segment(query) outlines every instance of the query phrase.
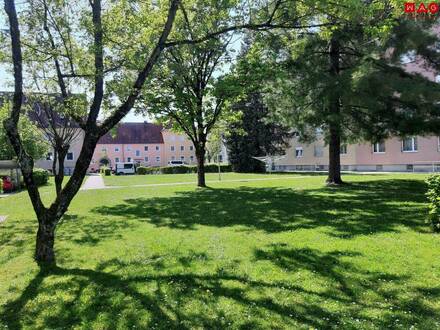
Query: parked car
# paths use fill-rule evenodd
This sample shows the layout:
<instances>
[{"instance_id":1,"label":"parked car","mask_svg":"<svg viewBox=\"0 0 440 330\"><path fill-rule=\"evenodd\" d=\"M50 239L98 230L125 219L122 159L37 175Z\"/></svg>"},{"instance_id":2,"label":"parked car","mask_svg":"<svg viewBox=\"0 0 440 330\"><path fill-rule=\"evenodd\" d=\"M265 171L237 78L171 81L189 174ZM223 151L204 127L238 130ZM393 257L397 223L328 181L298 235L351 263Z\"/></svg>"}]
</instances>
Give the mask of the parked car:
<instances>
[{"instance_id":1,"label":"parked car","mask_svg":"<svg viewBox=\"0 0 440 330\"><path fill-rule=\"evenodd\" d=\"M114 172L116 175L135 174L136 172L136 167L134 163L130 163L124 162L126 163L116 163L115 166Z\"/></svg>"},{"instance_id":2,"label":"parked car","mask_svg":"<svg viewBox=\"0 0 440 330\"><path fill-rule=\"evenodd\" d=\"M14 189L14 185L12 181L11 177L7 176L1 176L0 178L3 182L3 191L6 192L12 192Z\"/></svg>"},{"instance_id":3,"label":"parked car","mask_svg":"<svg viewBox=\"0 0 440 330\"><path fill-rule=\"evenodd\" d=\"M168 164L168 166L182 166L187 165L187 163L183 161L175 160L171 161L169 161Z\"/></svg>"}]
</instances>

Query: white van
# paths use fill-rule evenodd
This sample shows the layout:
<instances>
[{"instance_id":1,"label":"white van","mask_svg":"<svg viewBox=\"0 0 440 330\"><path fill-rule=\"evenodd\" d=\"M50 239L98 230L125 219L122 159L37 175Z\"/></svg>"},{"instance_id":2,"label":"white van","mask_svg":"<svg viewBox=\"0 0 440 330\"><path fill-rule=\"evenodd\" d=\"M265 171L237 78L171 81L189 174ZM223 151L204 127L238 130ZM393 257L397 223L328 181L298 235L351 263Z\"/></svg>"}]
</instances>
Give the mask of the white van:
<instances>
[{"instance_id":1,"label":"white van","mask_svg":"<svg viewBox=\"0 0 440 330\"><path fill-rule=\"evenodd\" d=\"M115 169L114 171L116 175L135 174L136 172L136 168L134 163L131 163L125 162L123 163L116 163L115 165Z\"/></svg>"}]
</instances>

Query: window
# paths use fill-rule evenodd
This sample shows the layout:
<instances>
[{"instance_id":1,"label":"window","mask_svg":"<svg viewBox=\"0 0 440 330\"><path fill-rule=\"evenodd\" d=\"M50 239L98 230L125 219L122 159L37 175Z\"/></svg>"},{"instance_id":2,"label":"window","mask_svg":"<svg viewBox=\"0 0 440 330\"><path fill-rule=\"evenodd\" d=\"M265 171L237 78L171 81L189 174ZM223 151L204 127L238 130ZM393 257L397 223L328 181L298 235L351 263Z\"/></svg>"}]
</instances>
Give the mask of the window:
<instances>
[{"instance_id":1,"label":"window","mask_svg":"<svg viewBox=\"0 0 440 330\"><path fill-rule=\"evenodd\" d=\"M183 156L180 157L182 162L183 161L185 160L185 157Z\"/></svg>"},{"instance_id":2,"label":"window","mask_svg":"<svg viewBox=\"0 0 440 330\"><path fill-rule=\"evenodd\" d=\"M160 157L158 155L156 158L156 162L160 162Z\"/></svg>"},{"instance_id":3,"label":"window","mask_svg":"<svg viewBox=\"0 0 440 330\"><path fill-rule=\"evenodd\" d=\"M115 158L115 163L119 163L119 161L120 161L118 157Z\"/></svg>"},{"instance_id":4,"label":"window","mask_svg":"<svg viewBox=\"0 0 440 330\"><path fill-rule=\"evenodd\" d=\"M192 147L191 145L189 148L190 151L193 151L194 149L193 145Z\"/></svg>"},{"instance_id":5,"label":"window","mask_svg":"<svg viewBox=\"0 0 440 330\"><path fill-rule=\"evenodd\" d=\"M131 157L128 157L127 160L127 162L131 162L132 161Z\"/></svg>"},{"instance_id":6,"label":"window","mask_svg":"<svg viewBox=\"0 0 440 330\"><path fill-rule=\"evenodd\" d=\"M131 146L127 146L126 150L129 151L131 151Z\"/></svg>"},{"instance_id":7,"label":"window","mask_svg":"<svg viewBox=\"0 0 440 330\"><path fill-rule=\"evenodd\" d=\"M385 142L381 141L383 142L380 142L373 144L373 153L385 153Z\"/></svg>"},{"instance_id":8,"label":"window","mask_svg":"<svg viewBox=\"0 0 440 330\"><path fill-rule=\"evenodd\" d=\"M145 162L148 162L150 160L148 159L150 158L146 157L144 158Z\"/></svg>"},{"instance_id":9,"label":"window","mask_svg":"<svg viewBox=\"0 0 440 330\"><path fill-rule=\"evenodd\" d=\"M173 146L171 146L171 151L175 151L175 147Z\"/></svg>"},{"instance_id":10,"label":"window","mask_svg":"<svg viewBox=\"0 0 440 330\"><path fill-rule=\"evenodd\" d=\"M155 149L157 150L155 151L157 151L161 150L160 149L159 145L158 147L157 145Z\"/></svg>"},{"instance_id":11,"label":"window","mask_svg":"<svg viewBox=\"0 0 440 330\"><path fill-rule=\"evenodd\" d=\"M133 164L124 164L124 169L132 169L133 168Z\"/></svg>"},{"instance_id":12,"label":"window","mask_svg":"<svg viewBox=\"0 0 440 330\"><path fill-rule=\"evenodd\" d=\"M115 147L114 151L117 152L121 151L120 150L119 147Z\"/></svg>"},{"instance_id":13,"label":"window","mask_svg":"<svg viewBox=\"0 0 440 330\"><path fill-rule=\"evenodd\" d=\"M148 146L145 146L144 149L144 151L148 151Z\"/></svg>"},{"instance_id":14,"label":"window","mask_svg":"<svg viewBox=\"0 0 440 330\"><path fill-rule=\"evenodd\" d=\"M218 160L221 164L223 161L223 156L224 155L220 154L218 156Z\"/></svg>"},{"instance_id":15,"label":"window","mask_svg":"<svg viewBox=\"0 0 440 330\"><path fill-rule=\"evenodd\" d=\"M184 146L181 146L180 149L182 151L186 150L185 149Z\"/></svg>"},{"instance_id":16,"label":"window","mask_svg":"<svg viewBox=\"0 0 440 330\"><path fill-rule=\"evenodd\" d=\"M53 154L54 153L50 152L46 155L46 160L53 160Z\"/></svg>"},{"instance_id":17,"label":"window","mask_svg":"<svg viewBox=\"0 0 440 330\"><path fill-rule=\"evenodd\" d=\"M175 160L175 156L172 156L171 159L173 162Z\"/></svg>"},{"instance_id":18,"label":"window","mask_svg":"<svg viewBox=\"0 0 440 330\"><path fill-rule=\"evenodd\" d=\"M73 152L68 152L66 156L66 160L71 161L75 160L74 159L74 155Z\"/></svg>"},{"instance_id":19,"label":"window","mask_svg":"<svg viewBox=\"0 0 440 330\"><path fill-rule=\"evenodd\" d=\"M301 147L297 147L295 150L295 156L296 158L300 158L303 157L303 148Z\"/></svg>"},{"instance_id":20,"label":"window","mask_svg":"<svg viewBox=\"0 0 440 330\"><path fill-rule=\"evenodd\" d=\"M190 161L193 162L194 160L194 156L190 156Z\"/></svg>"},{"instance_id":21,"label":"window","mask_svg":"<svg viewBox=\"0 0 440 330\"><path fill-rule=\"evenodd\" d=\"M101 150L103 152L107 152L107 150L104 146Z\"/></svg>"},{"instance_id":22,"label":"window","mask_svg":"<svg viewBox=\"0 0 440 330\"><path fill-rule=\"evenodd\" d=\"M323 147L321 146L316 146L315 144L314 149L314 156L317 157L323 157Z\"/></svg>"},{"instance_id":23,"label":"window","mask_svg":"<svg viewBox=\"0 0 440 330\"><path fill-rule=\"evenodd\" d=\"M139 157L140 155L140 150L136 150L135 155L136 153L136 157Z\"/></svg>"},{"instance_id":24,"label":"window","mask_svg":"<svg viewBox=\"0 0 440 330\"><path fill-rule=\"evenodd\" d=\"M405 152L417 152L418 148L417 142L417 138L415 137L410 137L402 140L402 151Z\"/></svg>"},{"instance_id":25,"label":"window","mask_svg":"<svg viewBox=\"0 0 440 330\"><path fill-rule=\"evenodd\" d=\"M347 153L347 145L343 144L345 145L341 145L340 148L340 154L342 155L346 155Z\"/></svg>"}]
</instances>

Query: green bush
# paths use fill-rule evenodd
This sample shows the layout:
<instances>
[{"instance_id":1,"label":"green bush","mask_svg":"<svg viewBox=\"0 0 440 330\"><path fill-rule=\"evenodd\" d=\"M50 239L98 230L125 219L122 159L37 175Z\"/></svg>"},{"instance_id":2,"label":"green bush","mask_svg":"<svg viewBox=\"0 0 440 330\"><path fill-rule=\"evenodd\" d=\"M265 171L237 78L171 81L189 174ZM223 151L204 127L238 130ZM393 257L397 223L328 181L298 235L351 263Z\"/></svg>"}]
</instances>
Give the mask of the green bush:
<instances>
[{"instance_id":1,"label":"green bush","mask_svg":"<svg viewBox=\"0 0 440 330\"><path fill-rule=\"evenodd\" d=\"M111 174L111 169L107 167L101 167L100 170L100 174L106 176L111 176L112 172Z\"/></svg>"},{"instance_id":2,"label":"green bush","mask_svg":"<svg viewBox=\"0 0 440 330\"><path fill-rule=\"evenodd\" d=\"M3 193L3 181L0 177L0 193Z\"/></svg>"},{"instance_id":3,"label":"green bush","mask_svg":"<svg viewBox=\"0 0 440 330\"><path fill-rule=\"evenodd\" d=\"M429 202L429 214L428 219L432 227L435 232L440 232L440 175L433 175L427 178L428 190L427 195Z\"/></svg>"},{"instance_id":4,"label":"green bush","mask_svg":"<svg viewBox=\"0 0 440 330\"><path fill-rule=\"evenodd\" d=\"M141 166L137 168L136 173L136 174L141 175L154 174L158 174L160 172L158 168L146 167Z\"/></svg>"},{"instance_id":5,"label":"green bush","mask_svg":"<svg viewBox=\"0 0 440 330\"><path fill-rule=\"evenodd\" d=\"M183 165L181 166L177 166L155 167L137 167L137 175L158 174L182 174L197 173L197 166L193 165ZM205 173L218 173L218 164L206 164L205 167ZM232 172L231 165L221 165L221 172Z\"/></svg>"},{"instance_id":6,"label":"green bush","mask_svg":"<svg viewBox=\"0 0 440 330\"><path fill-rule=\"evenodd\" d=\"M218 164L206 164L205 167L205 173L216 173L219 171L218 166ZM232 172L232 168L231 165L221 164L220 167L221 172Z\"/></svg>"},{"instance_id":7,"label":"green bush","mask_svg":"<svg viewBox=\"0 0 440 330\"><path fill-rule=\"evenodd\" d=\"M189 166L183 165L185 166L174 166L164 167L160 168L160 172L163 174L178 174L195 173L196 169L194 166Z\"/></svg>"},{"instance_id":8,"label":"green bush","mask_svg":"<svg viewBox=\"0 0 440 330\"><path fill-rule=\"evenodd\" d=\"M47 183L49 179L49 172L46 170L38 168L36 168L35 170L34 168L33 175L34 181L37 186L41 186L47 184Z\"/></svg>"}]
</instances>

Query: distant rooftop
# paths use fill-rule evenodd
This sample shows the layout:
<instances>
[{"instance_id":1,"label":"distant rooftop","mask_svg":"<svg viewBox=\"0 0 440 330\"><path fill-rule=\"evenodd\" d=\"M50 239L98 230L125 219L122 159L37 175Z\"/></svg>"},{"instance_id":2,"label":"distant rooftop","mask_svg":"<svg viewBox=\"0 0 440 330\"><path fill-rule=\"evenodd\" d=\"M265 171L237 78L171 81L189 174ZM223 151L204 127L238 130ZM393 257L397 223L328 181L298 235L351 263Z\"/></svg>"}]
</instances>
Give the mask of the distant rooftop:
<instances>
[{"instance_id":1,"label":"distant rooftop","mask_svg":"<svg viewBox=\"0 0 440 330\"><path fill-rule=\"evenodd\" d=\"M141 123L131 123L127 122L118 124L115 129L106 134L99 140L98 144L163 144L164 142L162 134L163 127L161 125L157 125L150 123L145 122Z\"/></svg>"}]
</instances>

